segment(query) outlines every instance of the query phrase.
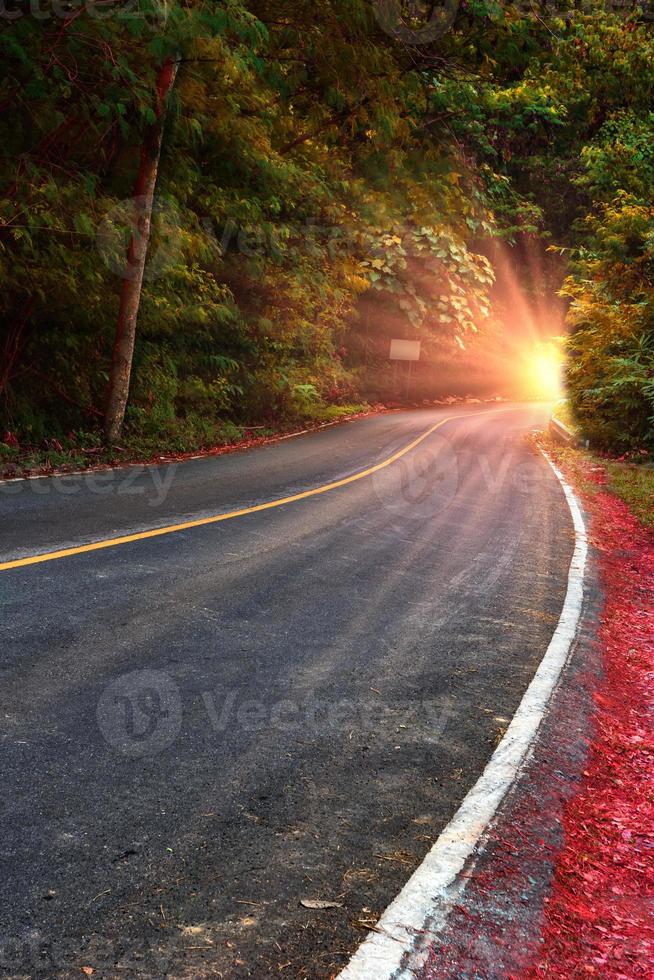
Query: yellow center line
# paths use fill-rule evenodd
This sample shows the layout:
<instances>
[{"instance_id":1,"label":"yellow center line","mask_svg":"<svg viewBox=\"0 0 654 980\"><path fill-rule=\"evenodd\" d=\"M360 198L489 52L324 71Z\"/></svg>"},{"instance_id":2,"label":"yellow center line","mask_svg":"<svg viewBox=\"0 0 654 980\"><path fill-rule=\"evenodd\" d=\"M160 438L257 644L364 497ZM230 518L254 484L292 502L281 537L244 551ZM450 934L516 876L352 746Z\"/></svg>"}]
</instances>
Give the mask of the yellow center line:
<instances>
[{"instance_id":1,"label":"yellow center line","mask_svg":"<svg viewBox=\"0 0 654 980\"><path fill-rule=\"evenodd\" d=\"M445 418L433 425L403 448L381 462L347 477L309 490L256 505L220 514L117 537L100 540L95 542L0 563L0 571L4 571L104 549L213 524L282 506L345 486L367 477L389 466L413 450L435 431L450 421L488 414L498 414L504 410L496 409Z\"/></svg>"}]
</instances>

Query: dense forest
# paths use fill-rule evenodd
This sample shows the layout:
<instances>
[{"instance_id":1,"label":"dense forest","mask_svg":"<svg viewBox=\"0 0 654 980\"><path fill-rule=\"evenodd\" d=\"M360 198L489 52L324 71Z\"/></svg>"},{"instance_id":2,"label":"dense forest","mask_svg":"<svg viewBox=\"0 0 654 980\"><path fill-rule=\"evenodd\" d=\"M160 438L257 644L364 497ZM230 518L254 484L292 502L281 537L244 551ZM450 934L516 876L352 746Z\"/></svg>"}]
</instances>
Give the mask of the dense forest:
<instances>
[{"instance_id":1,"label":"dense forest","mask_svg":"<svg viewBox=\"0 0 654 980\"><path fill-rule=\"evenodd\" d=\"M622 451L654 446L654 40L650 11L637 3L504 4L490 0L405 5L396 0L118 0L6 0L0 16L0 270L0 435L6 459L23 446L95 446L105 440L182 450L234 439L243 427L339 416L362 403L388 398L397 382L387 356L390 337L421 339L434 394L447 394L447 377L466 377L475 390L503 394L496 367L517 291L532 314L551 309L554 334L567 319L567 381L572 408L588 437L600 448Z\"/></svg>"}]
</instances>

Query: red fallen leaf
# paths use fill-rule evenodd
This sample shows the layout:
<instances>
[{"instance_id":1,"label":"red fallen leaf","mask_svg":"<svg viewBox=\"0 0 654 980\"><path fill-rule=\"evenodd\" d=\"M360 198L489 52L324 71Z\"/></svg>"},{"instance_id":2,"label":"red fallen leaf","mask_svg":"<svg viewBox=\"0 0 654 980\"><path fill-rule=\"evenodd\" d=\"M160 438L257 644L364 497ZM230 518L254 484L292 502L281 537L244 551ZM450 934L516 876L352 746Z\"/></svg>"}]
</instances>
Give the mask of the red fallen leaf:
<instances>
[{"instance_id":1,"label":"red fallen leaf","mask_svg":"<svg viewBox=\"0 0 654 980\"><path fill-rule=\"evenodd\" d=\"M541 945L508 946L521 934L520 894L524 885L525 869L542 862L544 840L528 841L522 854L515 859L515 842L497 843L489 867L469 872L469 905L455 907L446 943L433 944L421 980L442 980L453 975L452 964L465 962L467 975L488 976L489 950L506 948L516 976L523 980L565 980L586 975L624 980L650 976L646 965L654 963L654 863L647 828L654 828L651 765L651 719L654 714L654 536L640 525L623 503L604 491L584 499L592 520L591 535L598 548L598 570L604 583L605 603L597 626L603 673L600 689L594 696L594 724L587 748L584 776L564 805L561 820L564 837L561 849L553 848L554 880L551 894L543 897ZM558 802L557 773L547 771L541 796L527 796L522 813L519 803L513 813L516 837L522 845L520 830L532 820L534 803L546 806L550 798ZM511 911L516 927L499 933L487 900L494 892L498 877L508 882L507 896L519 896ZM605 484L604 469L599 466L595 485Z\"/></svg>"},{"instance_id":2,"label":"red fallen leaf","mask_svg":"<svg viewBox=\"0 0 654 980\"><path fill-rule=\"evenodd\" d=\"M82 972L88 976L90 976L94 973L94 969L92 967L88 966L84 966L82 967L81 968Z\"/></svg>"},{"instance_id":3,"label":"red fallen leaf","mask_svg":"<svg viewBox=\"0 0 654 980\"><path fill-rule=\"evenodd\" d=\"M599 547L599 564L606 599L599 630L605 680L595 699L595 732L579 792L567 803L564 816L565 845L558 858L552 895L544 902L545 940L527 977L573 977L583 972L631 978L631 964L654 962L654 902L641 897L654 894L654 863L645 859L645 827L654 826L654 804L651 794L651 715L654 710L652 620L654 613L654 537L644 529L621 501L604 491L584 499L592 518L592 534ZM602 485L605 481L601 468L595 468L593 482ZM606 964L622 960L622 967L609 969Z\"/></svg>"}]
</instances>

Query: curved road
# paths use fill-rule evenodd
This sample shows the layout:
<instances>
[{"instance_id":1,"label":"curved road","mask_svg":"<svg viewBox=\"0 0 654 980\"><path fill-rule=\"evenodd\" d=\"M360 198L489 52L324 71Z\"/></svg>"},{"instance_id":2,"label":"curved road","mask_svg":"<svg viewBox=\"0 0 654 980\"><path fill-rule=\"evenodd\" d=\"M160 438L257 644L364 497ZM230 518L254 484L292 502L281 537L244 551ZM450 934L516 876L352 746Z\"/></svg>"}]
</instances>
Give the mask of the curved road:
<instances>
[{"instance_id":1,"label":"curved road","mask_svg":"<svg viewBox=\"0 0 654 980\"><path fill-rule=\"evenodd\" d=\"M544 653L562 607L573 540L569 513L555 475L526 439L547 417L540 406L478 407L382 414L242 453L174 464L0 485L0 563L252 507L343 480L339 487L270 509L41 563L0 570L2 699L2 871L0 887L0 970L5 976L79 977L85 965L98 977L327 978L338 970L415 868L484 767ZM347 478L387 460L443 419L453 416L412 450L360 480ZM333 909L304 908L302 899L337 902Z\"/></svg>"}]
</instances>

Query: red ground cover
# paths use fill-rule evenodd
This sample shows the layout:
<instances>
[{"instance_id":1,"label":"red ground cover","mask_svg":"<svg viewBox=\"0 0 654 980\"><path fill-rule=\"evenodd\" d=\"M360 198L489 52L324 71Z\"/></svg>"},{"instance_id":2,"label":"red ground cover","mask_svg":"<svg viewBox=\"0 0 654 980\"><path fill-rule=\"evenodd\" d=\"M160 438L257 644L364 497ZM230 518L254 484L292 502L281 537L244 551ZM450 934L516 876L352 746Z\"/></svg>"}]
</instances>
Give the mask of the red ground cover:
<instances>
[{"instance_id":1,"label":"red ground cover","mask_svg":"<svg viewBox=\"0 0 654 980\"><path fill-rule=\"evenodd\" d=\"M579 791L566 804L563 818L565 843L557 859L552 893L546 901L544 917L544 942L537 963L524 975L532 980L548 977L564 979L593 976L604 978L654 978L654 535L643 527L620 500L603 490L604 472L595 467L586 474L599 486L596 494L586 496L585 503L591 518L590 535L597 554L606 597L599 630L605 677L597 694L594 738Z\"/></svg>"}]
</instances>

